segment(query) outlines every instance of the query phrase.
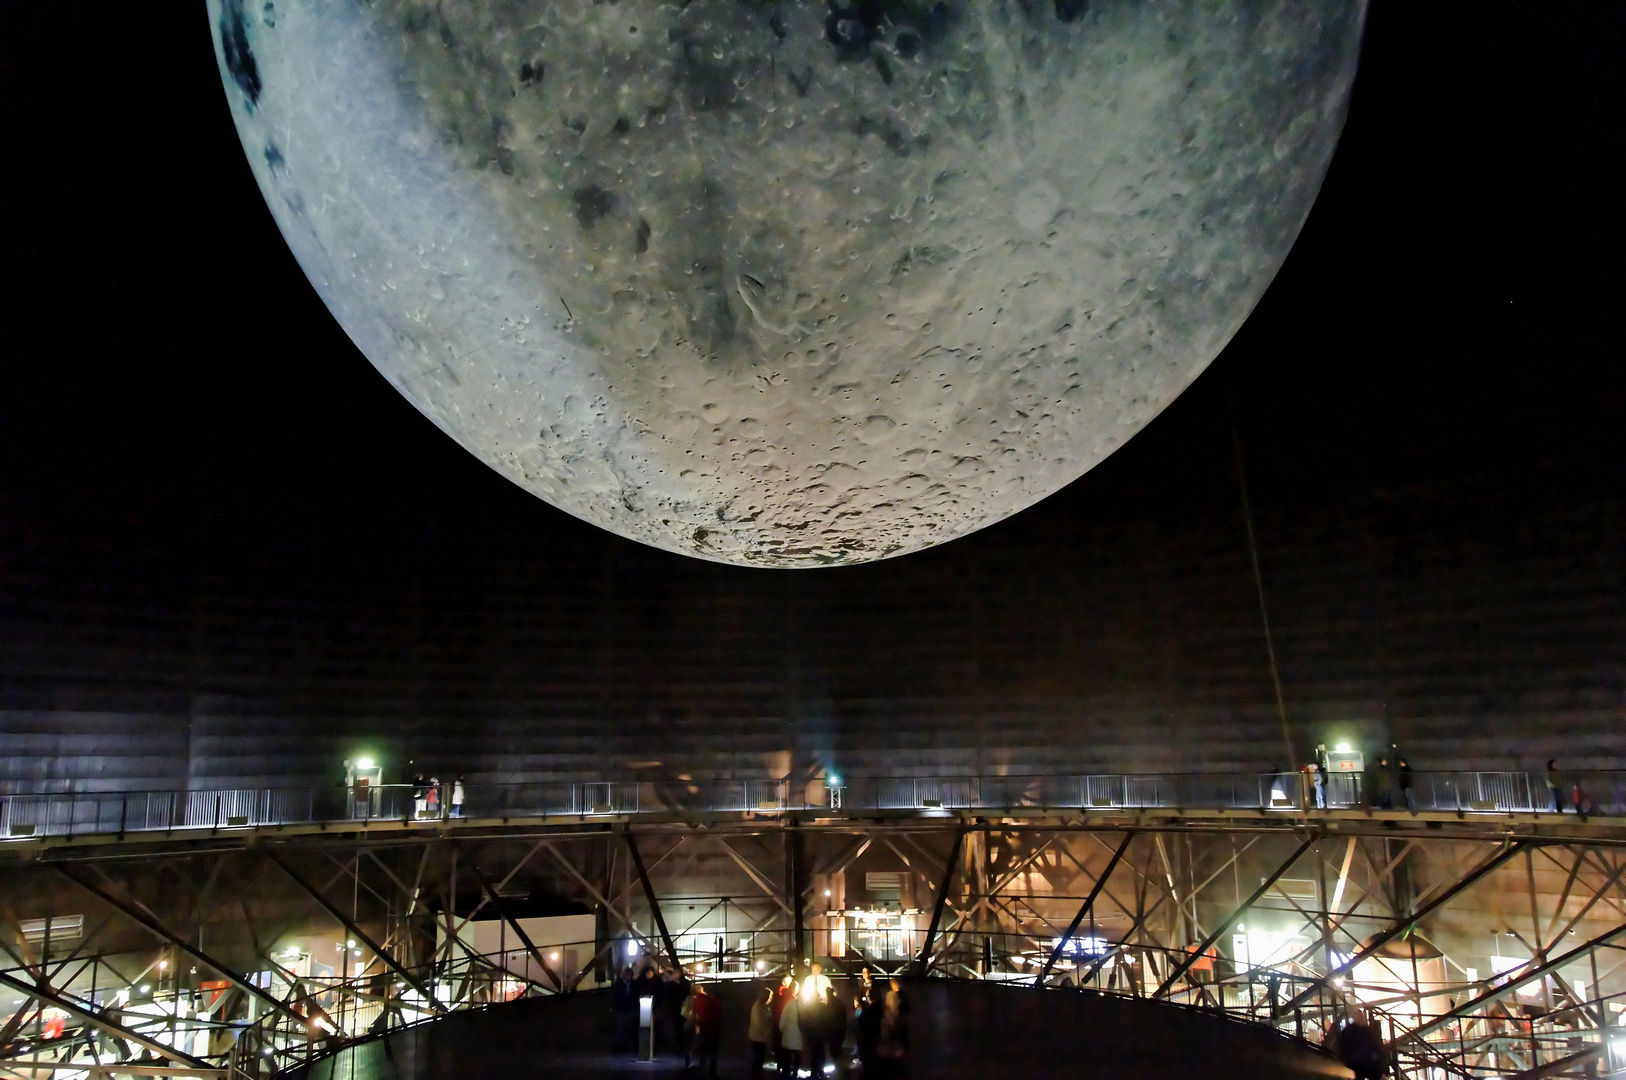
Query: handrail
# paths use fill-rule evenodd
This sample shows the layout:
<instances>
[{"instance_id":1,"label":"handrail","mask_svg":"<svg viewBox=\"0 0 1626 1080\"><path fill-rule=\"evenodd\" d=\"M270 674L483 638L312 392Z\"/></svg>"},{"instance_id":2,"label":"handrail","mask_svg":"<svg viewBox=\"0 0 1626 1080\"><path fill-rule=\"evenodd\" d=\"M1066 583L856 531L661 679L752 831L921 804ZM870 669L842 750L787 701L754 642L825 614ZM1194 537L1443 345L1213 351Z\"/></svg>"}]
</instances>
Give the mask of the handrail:
<instances>
[{"instance_id":1,"label":"handrail","mask_svg":"<svg viewBox=\"0 0 1626 1080\"><path fill-rule=\"evenodd\" d=\"M849 776L833 789L816 779L801 787L787 778L707 781L593 780L500 784L465 783L466 804L452 806L452 784L441 783L432 802L425 788L405 784L315 787L0 794L0 842L45 837L232 829L386 821L447 823L462 818L485 822L543 818L623 818L665 813L770 815L811 810L832 815L894 811L930 813L963 810L1217 810L1303 813L1321 809L1388 809L1467 814L1552 813L1553 791L1540 771L1413 772L1406 781L1386 775L1331 774L1319 791L1306 773L1064 774L910 776ZM1585 812L1609 816L1626 814L1626 770L1568 773L1558 801L1571 814L1577 784Z\"/></svg>"}]
</instances>

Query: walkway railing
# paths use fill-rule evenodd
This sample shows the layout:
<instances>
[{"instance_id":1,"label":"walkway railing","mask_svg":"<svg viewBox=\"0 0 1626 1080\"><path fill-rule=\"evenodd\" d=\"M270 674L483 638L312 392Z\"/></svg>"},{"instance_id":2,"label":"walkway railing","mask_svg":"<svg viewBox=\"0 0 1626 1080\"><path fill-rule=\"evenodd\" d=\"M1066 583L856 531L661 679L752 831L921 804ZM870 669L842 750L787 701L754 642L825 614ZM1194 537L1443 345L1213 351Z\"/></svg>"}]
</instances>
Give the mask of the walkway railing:
<instances>
[{"instance_id":1,"label":"walkway railing","mask_svg":"<svg viewBox=\"0 0 1626 1080\"><path fill-rule=\"evenodd\" d=\"M686 781L608 781L467 785L467 804L453 807L451 785L442 783L433 793L411 785L26 794L0 795L0 839L248 828L383 821L442 821L459 817L485 820L673 814L778 814L801 811L840 814L891 811L930 813L960 810L1255 810L1267 812L1365 808L1480 814L1551 812L1556 799L1544 773L1510 772L1414 772L1407 780L1333 773L1319 790L1304 773L1222 774L1127 774L899 777L847 777L833 788L781 779ZM1555 796L1564 811L1611 816L1626 814L1626 771L1567 774Z\"/></svg>"}]
</instances>

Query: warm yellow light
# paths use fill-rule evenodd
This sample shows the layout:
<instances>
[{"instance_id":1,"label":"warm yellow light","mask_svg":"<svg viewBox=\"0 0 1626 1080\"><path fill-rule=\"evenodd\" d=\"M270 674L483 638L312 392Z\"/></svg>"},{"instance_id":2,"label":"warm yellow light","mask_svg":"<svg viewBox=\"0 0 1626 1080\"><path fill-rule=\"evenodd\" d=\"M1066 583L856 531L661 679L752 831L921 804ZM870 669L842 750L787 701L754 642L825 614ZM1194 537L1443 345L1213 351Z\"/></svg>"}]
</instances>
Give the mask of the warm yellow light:
<instances>
[{"instance_id":1,"label":"warm yellow light","mask_svg":"<svg viewBox=\"0 0 1626 1080\"><path fill-rule=\"evenodd\" d=\"M368 770L374 768L374 760L369 757L362 757L357 760L356 767L363 770Z\"/></svg>"}]
</instances>

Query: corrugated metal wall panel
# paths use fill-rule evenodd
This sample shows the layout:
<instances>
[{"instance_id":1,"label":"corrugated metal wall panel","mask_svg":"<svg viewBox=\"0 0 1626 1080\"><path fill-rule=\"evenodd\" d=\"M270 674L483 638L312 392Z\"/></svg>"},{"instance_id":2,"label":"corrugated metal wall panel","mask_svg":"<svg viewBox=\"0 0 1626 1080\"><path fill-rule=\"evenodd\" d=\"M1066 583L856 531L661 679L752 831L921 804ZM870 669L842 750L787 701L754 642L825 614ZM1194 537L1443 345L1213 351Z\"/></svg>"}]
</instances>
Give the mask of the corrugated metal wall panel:
<instances>
[{"instance_id":1,"label":"corrugated metal wall panel","mask_svg":"<svg viewBox=\"0 0 1626 1080\"><path fill-rule=\"evenodd\" d=\"M338 566L316 580L305 562L291 575L221 570L176 603L105 594L35 595L6 615L0 674L0 783L10 786L266 785L338 781L343 757L364 746L399 767L410 757L431 770L522 781L624 772L642 761L669 773L767 775L828 765L849 772L1261 770L1286 763L1239 521L1224 511L1176 530L1144 523L1015 533L1017 544L969 543L859 569L796 575L741 571L674 558L619 542L530 560L508 550L479 567ZM1436 498L1258 522L1289 715L1300 749L1341 734L1373 746L1399 740L1417 768L1528 768L1553 755L1575 768L1618 765L1626 748L1626 654L1618 504L1569 502L1542 513Z\"/></svg>"}]
</instances>

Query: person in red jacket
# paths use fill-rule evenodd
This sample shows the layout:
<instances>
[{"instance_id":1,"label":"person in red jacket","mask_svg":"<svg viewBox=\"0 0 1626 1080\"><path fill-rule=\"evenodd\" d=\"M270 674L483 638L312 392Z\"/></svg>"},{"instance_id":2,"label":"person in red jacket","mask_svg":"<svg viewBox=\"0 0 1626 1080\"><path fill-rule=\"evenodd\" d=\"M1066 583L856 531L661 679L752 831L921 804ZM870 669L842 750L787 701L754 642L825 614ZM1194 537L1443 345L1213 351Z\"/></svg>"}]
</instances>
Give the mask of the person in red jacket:
<instances>
[{"instance_id":1,"label":"person in red jacket","mask_svg":"<svg viewBox=\"0 0 1626 1080\"><path fill-rule=\"evenodd\" d=\"M697 1067L704 1069L707 1080L718 1080L718 1057L721 1034L721 1002L717 997L708 993L704 985L696 983L692 1003L692 1010L696 1045L698 1053Z\"/></svg>"},{"instance_id":2,"label":"person in red jacket","mask_svg":"<svg viewBox=\"0 0 1626 1080\"><path fill-rule=\"evenodd\" d=\"M773 989L770 1005L771 1013L771 1038L769 1052L777 1060L780 1054L781 1030L781 1021L787 1002L796 996L798 989L791 974L786 974L779 985Z\"/></svg>"}]
</instances>

